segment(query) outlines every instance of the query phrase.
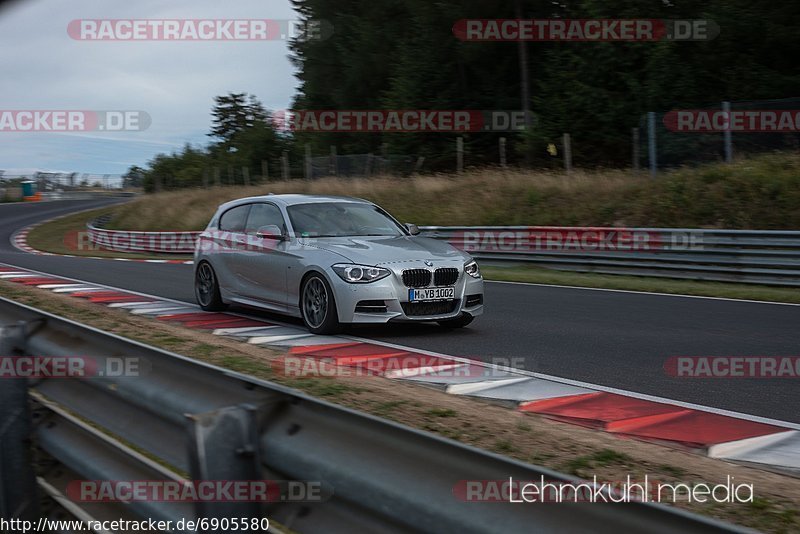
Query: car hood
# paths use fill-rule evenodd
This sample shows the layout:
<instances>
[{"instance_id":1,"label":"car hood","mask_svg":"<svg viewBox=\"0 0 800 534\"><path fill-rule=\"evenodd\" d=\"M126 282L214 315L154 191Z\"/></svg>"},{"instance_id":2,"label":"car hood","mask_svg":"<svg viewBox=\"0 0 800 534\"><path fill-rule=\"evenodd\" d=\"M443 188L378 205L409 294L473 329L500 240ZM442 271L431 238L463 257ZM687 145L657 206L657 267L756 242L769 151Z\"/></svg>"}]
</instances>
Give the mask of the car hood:
<instances>
[{"instance_id":1,"label":"car hood","mask_svg":"<svg viewBox=\"0 0 800 534\"><path fill-rule=\"evenodd\" d=\"M448 261L469 259L466 254L445 242L423 237L409 236L399 236L395 237L358 237L336 238L319 238L307 243L319 249L335 253L348 259L354 263L368 265L376 265L399 262L419 260Z\"/></svg>"}]
</instances>

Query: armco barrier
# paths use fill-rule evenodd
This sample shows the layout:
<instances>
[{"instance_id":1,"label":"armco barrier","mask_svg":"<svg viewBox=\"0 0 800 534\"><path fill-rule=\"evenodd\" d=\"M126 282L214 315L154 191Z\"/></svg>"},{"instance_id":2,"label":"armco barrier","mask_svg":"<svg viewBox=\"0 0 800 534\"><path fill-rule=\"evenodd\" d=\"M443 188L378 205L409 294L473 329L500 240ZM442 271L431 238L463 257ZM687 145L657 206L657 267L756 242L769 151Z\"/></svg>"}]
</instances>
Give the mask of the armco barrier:
<instances>
[{"instance_id":1,"label":"armco barrier","mask_svg":"<svg viewBox=\"0 0 800 534\"><path fill-rule=\"evenodd\" d=\"M446 241L487 263L530 264L557 270L685 279L752 283L789 286L800 286L800 231L689 229L651 228L527 227L421 227L422 235ZM127 252L192 253L199 232L148 232L107 230L102 228L103 221L93 221L88 227L90 242L108 249Z\"/></svg>"},{"instance_id":2,"label":"armco barrier","mask_svg":"<svg viewBox=\"0 0 800 534\"><path fill-rule=\"evenodd\" d=\"M99 218L87 224L88 240L94 245L112 251L136 253L153 253L190 254L194 252L195 243L201 231L171 232L155 232L110 230L102 228L105 222L105 218Z\"/></svg>"},{"instance_id":3,"label":"armco barrier","mask_svg":"<svg viewBox=\"0 0 800 534\"><path fill-rule=\"evenodd\" d=\"M486 262L529 264L560 270L614 274L799 286L800 282L800 231L675 229L657 228L518 227L423 227L423 235L446 241Z\"/></svg>"},{"instance_id":4,"label":"armco barrier","mask_svg":"<svg viewBox=\"0 0 800 534\"><path fill-rule=\"evenodd\" d=\"M45 355L52 358L80 356L96 363L95 370L109 369L109 360L135 360L142 372L136 376L117 377L99 372L87 379L66 378L31 381L30 392L36 404L34 442L59 463L50 463L38 480L41 489L61 503L69 503L75 516L128 516L174 521L229 517L243 518L266 517L294 532L551 532L560 531L684 533L745 532L735 527L660 505L638 502L624 504L565 502L558 504L475 503L457 499L452 490L462 480L498 480L578 482L575 478L484 451L325 402L293 390L138 343L0 298L0 325L26 325L22 336L7 339L14 354ZM196 481L318 481L331 492L324 502L302 503L279 499L265 504L249 502L166 502L133 499L119 510L117 503L86 504L69 500L70 480L129 481L182 481L186 477Z\"/></svg>"}]
</instances>

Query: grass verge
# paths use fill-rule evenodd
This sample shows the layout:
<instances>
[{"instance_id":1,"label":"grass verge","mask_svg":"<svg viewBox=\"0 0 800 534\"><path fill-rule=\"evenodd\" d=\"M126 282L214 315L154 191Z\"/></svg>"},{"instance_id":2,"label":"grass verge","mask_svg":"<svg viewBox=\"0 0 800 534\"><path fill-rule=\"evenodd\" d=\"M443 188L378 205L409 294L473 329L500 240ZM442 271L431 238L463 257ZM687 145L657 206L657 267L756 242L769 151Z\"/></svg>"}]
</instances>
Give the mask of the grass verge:
<instances>
[{"instance_id":1,"label":"grass verge","mask_svg":"<svg viewBox=\"0 0 800 534\"><path fill-rule=\"evenodd\" d=\"M28 245L37 250L49 253L82 256L116 258L121 257L132 259L180 259L187 260L191 257L184 255L153 254L137 253L122 253L95 247L87 240L86 229L87 221L109 214L114 213L115 207L109 207L72 214L48 221L32 229L29 233L27 239Z\"/></svg>"},{"instance_id":2,"label":"grass verge","mask_svg":"<svg viewBox=\"0 0 800 534\"><path fill-rule=\"evenodd\" d=\"M456 226L510 225L601 226L646 227L800 229L800 154L787 152L763 155L726 164L720 163L663 172L655 181L646 174L619 170L586 171L577 169L569 175L552 171L526 171L511 169L476 169L456 175L356 178L329 177L312 181L296 180L271 182L249 187L237 186L181 190L147 195L121 207L111 222L111 228L137 230L201 230L220 203L232 199L269 193L305 193L362 197L377 203L403 221L426 225Z\"/></svg>"},{"instance_id":3,"label":"grass verge","mask_svg":"<svg viewBox=\"0 0 800 534\"><path fill-rule=\"evenodd\" d=\"M778 533L797 531L800 527L800 479L788 477L698 456L685 451L618 438L588 429L559 423L465 397L449 395L437 390L377 377L291 379L275 374L271 361L282 356L279 352L136 316L37 288L20 286L0 279L0 295L91 326L226 368L287 385L326 400L524 461L598 480L623 481L628 476L641 480L645 475L662 482L690 482L722 483L729 474L740 483L753 483L757 497L751 504L710 504L679 502L676 506L764 531Z\"/></svg>"}]
</instances>

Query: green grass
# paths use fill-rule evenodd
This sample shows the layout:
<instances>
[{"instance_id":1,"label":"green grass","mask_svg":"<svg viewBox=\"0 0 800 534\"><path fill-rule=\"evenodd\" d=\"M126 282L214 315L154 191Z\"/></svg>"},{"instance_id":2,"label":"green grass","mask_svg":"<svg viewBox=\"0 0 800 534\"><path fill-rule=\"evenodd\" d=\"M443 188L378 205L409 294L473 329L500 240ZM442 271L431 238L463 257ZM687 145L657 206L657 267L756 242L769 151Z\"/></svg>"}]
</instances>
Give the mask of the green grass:
<instances>
[{"instance_id":1,"label":"green grass","mask_svg":"<svg viewBox=\"0 0 800 534\"><path fill-rule=\"evenodd\" d=\"M627 465L633 463L633 459L626 454L609 449L602 449L590 455L576 457L564 464L563 470L570 474L577 476L583 476L584 472L597 467L604 467L612 465Z\"/></svg>"},{"instance_id":2,"label":"green grass","mask_svg":"<svg viewBox=\"0 0 800 534\"><path fill-rule=\"evenodd\" d=\"M517 451L517 447L513 445L512 441L506 440L500 440L495 443L494 447L494 451L499 453L506 454L511 453Z\"/></svg>"},{"instance_id":3,"label":"green grass","mask_svg":"<svg viewBox=\"0 0 800 534\"><path fill-rule=\"evenodd\" d=\"M47 222L36 227L28 233L27 244L37 250L57 254L97 257L123 257L133 259L180 259L187 260L191 257L187 255L149 254L141 253L123 253L93 248L89 243L85 233L87 222L98 217L115 212L113 208L103 208L95 210L73 214Z\"/></svg>"},{"instance_id":4,"label":"green grass","mask_svg":"<svg viewBox=\"0 0 800 534\"><path fill-rule=\"evenodd\" d=\"M431 409L425 414L433 417L444 418L454 417L458 414L454 410L448 409Z\"/></svg>"}]
</instances>

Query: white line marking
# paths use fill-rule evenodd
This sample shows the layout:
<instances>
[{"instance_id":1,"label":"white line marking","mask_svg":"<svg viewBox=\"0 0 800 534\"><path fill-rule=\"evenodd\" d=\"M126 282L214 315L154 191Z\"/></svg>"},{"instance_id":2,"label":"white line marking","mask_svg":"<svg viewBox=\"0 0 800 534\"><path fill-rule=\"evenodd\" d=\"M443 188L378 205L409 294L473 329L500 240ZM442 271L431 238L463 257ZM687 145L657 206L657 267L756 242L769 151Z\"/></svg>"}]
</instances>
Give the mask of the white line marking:
<instances>
[{"instance_id":1,"label":"white line marking","mask_svg":"<svg viewBox=\"0 0 800 534\"><path fill-rule=\"evenodd\" d=\"M483 280L487 283L510 284L552 288L571 289L594 291L615 292L643 295L684 298L715 300L744 303L763 304L790 306L800 306L800 303L791 303L771 301L766 301L707 296L696 295L676 294L616 289L602 288L596 288L575 286L522 282L487 280Z\"/></svg>"},{"instance_id":2,"label":"white line marking","mask_svg":"<svg viewBox=\"0 0 800 534\"><path fill-rule=\"evenodd\" d=\"M74 286L68 287L55 289L50 291L57 293L67 293L88 291L90 292L99 291L103 291L108 288L104 288L93 286Z\"/></svg>"},{"instance_id":3,"label":"white line marking","mask_svg":"<svg viewBox=\"0 0 800 534\"><path fill-rule=\"evenodd\" d=\"M523 377L491 381L484 381L449 385L446 389L447 393L458 395L468 395L482 390L514 384L530 380L530 378L526 376L521 376Z\"/></svg>"},{"instance_id":4,"label":"white line marking","mask_svg":"<svg viewBox=\"0 0 800 534\"><path fill-rule=\"evenodd\" d=\"M115 308L122 309L135 308L147 304L153 303L149 301L142 301L140 302L124 302L112 303L108 304L108 308Z\"/></svg>"},{"instance_id":5,"label":"white line marking","mask_svg":"<svg viewBox=\"0 0 800 534\"><path fill-rule=\"evenodd\" d=\"M301 334L285 335L266 336L254 337L249 339L246 343L257 345L268 344L276 342L302 338L310 336L312 334L305 333Z\"/></svg>"},{"instance_id":6,"label":"white line marking","mask_svg":"<svg viewBox=\"0 0 800 534\"><path fill-rule=\"evenodd\" d=\"M722 458L744 454L751 452L782 441L787 438L797 435L798 431L790 431L772 434L712 445L708 448L707 455L712 458Z\"/></svg>"}]
</instances>

